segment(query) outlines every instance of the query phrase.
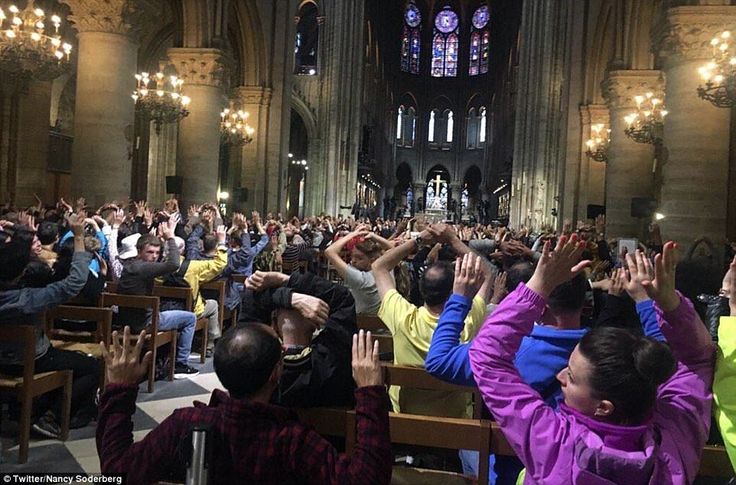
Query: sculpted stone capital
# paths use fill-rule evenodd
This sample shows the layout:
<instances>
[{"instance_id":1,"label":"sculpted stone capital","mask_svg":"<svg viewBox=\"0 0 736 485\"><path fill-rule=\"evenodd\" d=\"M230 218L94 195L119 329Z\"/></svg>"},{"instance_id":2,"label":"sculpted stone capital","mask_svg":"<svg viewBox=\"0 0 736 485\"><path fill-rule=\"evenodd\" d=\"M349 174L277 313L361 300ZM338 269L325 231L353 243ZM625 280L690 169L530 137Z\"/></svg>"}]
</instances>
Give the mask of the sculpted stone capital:
<instances>
[{"instance_id":1,"label":"sculpted stone capital","mask_svg":"<svg viewBox=\"0 0 736 485\"><path fill-rule=\"evenodd\" d=\"M683 6L669 8L660 15L651 32L653 52L662 59L671 61L706 60L711 58L713 53L710 41L717 33L726 30L731 30L736 22L736 6L723 6L704 5L700 6Z\"/></svg>"},{"instance_id":2,"label":"sculpted stone capital","mask_svg":"<svg viewBox=\"0 0 736 485\"><path fill-rule=\"evenodd\" d=\"M203 85L208 86L221 87L225 81L230 62L221 50L208 48L170 48L167 53L178 74L184 81L186 85Z\"/></svg>"},{"instance_id":3,"label":"sculpted stone capital","mask_svg":"<svg viewBox=\"0 0 736 485\"><path fill-rule=\"evenodd\" d=\"M259 86L240 86L235 88L233 94L235 98L245 105L257 105L266 106L270 105L272 93L272 89Z\"/></svg>"},{"instance_id":4,"label":"sculpted stone capital","mask_svg":"<svg viewBox=\"0 0 736 485\"><path fill-rule=\"evenodd\" d=\"M67 19L74 24L74 28L79 32L99 32L114 33L124 35L136 36L139 32L141 18L144 14L144 4L139 0L64 0L71 7L71 13Z\"/></svg>"},{"instance_id":5,"label":"sculpted stone capital","mask_svg":"<svg viewBox=\"0 0 736 485\"><path fill-rule=\"evenodd\" d=\"M649 91L654 92L656 97L663 97L664 89L665 85L663 73L658 70L619 70L617 71L609 71L601 85L604 98L609 108L614 109L631 108L636 106L634 96L641 95Z\"/></svg>"},{"instance_id":6,"label":"sculpted stone capital","mask_svg":"<svg viewBox=\"0 0 736 485\"><path fill-rule=\"evenodd\" d=\"M580 111L581 121L583 125L603 124L608 127L609 123L609 118L610 118L608 106L601 104L590 104L586 105L580 105Z\"/></svg>"}]
</instances>

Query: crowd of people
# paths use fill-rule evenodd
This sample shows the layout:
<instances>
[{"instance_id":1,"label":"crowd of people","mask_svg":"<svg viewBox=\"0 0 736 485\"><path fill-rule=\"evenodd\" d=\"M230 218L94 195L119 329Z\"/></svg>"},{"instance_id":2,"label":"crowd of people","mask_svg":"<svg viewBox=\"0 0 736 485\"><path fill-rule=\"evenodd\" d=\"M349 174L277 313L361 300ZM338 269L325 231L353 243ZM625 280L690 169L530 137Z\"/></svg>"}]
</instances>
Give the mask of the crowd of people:
<instances>
[{"instance_id":1,"label":"crowd of people","mask_svg":"<svg viewBox=\"0 0 736 485\"><path fill-rule=\"evenodd\" d=\"M421 367L436 378L480 391L487 418L497 421L516 456L493 456L491 483L692 483L698 473L701 450L708 440L722 440L732 462L736 465L736 279L736 243L696 239L685 252L663 238L656 224L649 225L649 236L634 249L606 237L605 218L554 228L509 228L502 225L435 223L421 218L390 220L323 215L288 219L279 214L222 214L216 204L193 205L184 211L175 198L156 209L143 202L119 201L92 208L83 200L46 205L39 198L37 206L20 208L8 203L0 209L0 326L29 325L36 329L36 372L70 369L73 375L71 428L85 427L94 420L101 471L127 473L130 484L183 478L192 448L191 429L202 425L212 432L212 483L390 483L395 459L389 432L388 412L471 419L474 405L471 392L385 388L379 357L400 365ZM114 281L117 294L152 295L156 284L190 289L193 303L190 309L162 298L157 328L176 332L174 377L183 380L199 373L191 363L197 320L207 319L205 357L211 358L223 390L213 391L210 402L177 410L139 442L133 443L132 420L139 384L154 360L143 348L153 317L149 310L114 308L112 342L101 342L101 359L55 348L44 333L44 311L67 302L94 306ZM349 456L299 421L291 409L329 406L354 407L357 421L356 445ZM61 395L52 393L34 403L33 431L48 437L60 437ZM371 335L358 328L358 315L377 315L392 335L393 353L385 354ZM0 343L0 374L22 376L22 349ZM224 309L238 320L221 329L220 304L200 288L212 280L225 280ZM478 475L479 453L459 450L457 467L469 475ZM104 390L98 388L102 360L106 375Z\"/></svg>"}]
</instances>

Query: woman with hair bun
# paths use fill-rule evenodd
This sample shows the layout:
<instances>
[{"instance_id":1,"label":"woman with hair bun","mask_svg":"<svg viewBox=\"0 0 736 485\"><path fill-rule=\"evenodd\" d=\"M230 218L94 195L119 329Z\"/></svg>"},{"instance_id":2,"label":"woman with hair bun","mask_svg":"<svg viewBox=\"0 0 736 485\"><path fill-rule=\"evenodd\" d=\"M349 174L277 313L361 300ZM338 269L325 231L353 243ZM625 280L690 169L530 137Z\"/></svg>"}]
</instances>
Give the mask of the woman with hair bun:
<instances>
[{"instance_id":1,"label":"woman with hair bun","mask_svg":"<svg viewBox=\"0 0 736 485\"><path fill-rule=\"evenodd\" d=\"M693 483L698 471L700 454L708 436L711 407L710 383L713 377L714 346L706 329L695 312L691 302L675 291L675 244L669 241L664 247L663 254L655 256L654 273L640 281L654 302L659 326L670 346L617 328L596 328L584 336L571 355L567 367L558 374L564 400L558 414L546 405L539 395L520 378L513 361L521 341L545 310L546 300L555 287L571 279L590 262L578 262L584 248L574 235L569 239L561 237L553 253L547 243L534 275L526 285L522 284L500 304L481 329L469 352L472 370L485 402L501 427L508 441L527 469L518 482L528 484L606 484Z\"/></svg>"}]
</instances>

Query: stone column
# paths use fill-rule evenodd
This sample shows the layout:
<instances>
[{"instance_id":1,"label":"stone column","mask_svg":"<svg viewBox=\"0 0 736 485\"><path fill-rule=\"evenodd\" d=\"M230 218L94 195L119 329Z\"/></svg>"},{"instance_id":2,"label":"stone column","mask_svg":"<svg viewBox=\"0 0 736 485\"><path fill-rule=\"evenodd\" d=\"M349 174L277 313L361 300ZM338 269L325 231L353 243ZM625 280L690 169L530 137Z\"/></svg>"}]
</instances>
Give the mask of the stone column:
<instances>
[{"instance_id":1,"label":"stone column","mask_svg":"<svg viewBox=\"0 0 736 485\"><path fill-rule=\"evenodd\" d=\"M131 27L137 23L131 16L135 12L136 2L127 0L67 0L73 12L70 18L78 32L79 47L78 53L72 175L72 191L75 196L85 196L92 205L98 205L104 201L130 196L131 172L132 136L134 117L134 104L131 95L135 87L134 75L137 67L137 46L131 36Z\"/></svg>"},{"instance_id":2,"label":"stone column","mask_svg":"<svg viewBox=\"0 0 736 485\"><path fill-rule=\"evenodd\" d=\"M602 82L603 93L610 111L611 142L609 147L605 181L606 237L641 237L641 221L631 217L631 199L635 197L653 197L654 191L654 145L633 142L624 132L627 126L624 117L636 108L634 97L650 91L661 98L663 83L660 71L652 70L621 70L609 72L607 78ZM668 117L665 122L670 122Z\"/></svg>"},{"instance_id":3,"label":"stone column","mask_svg":"<svg viewBox=\"0 0 736 485\"><path fill-rule=\"evenodd\" d=\"M660 210L666 217L660 223L664 239L675 239L686 246L699 236L707 236L717 241L726 235L730 117L730 110L718 108L698 97L696 90L701 80L697 69L711 59L710 39L718 32L731 29L736 22L736 6L687 6L670 8L662 16L653 33L655 50L660 57L667 82L665 104L669 112L664 125L664 146L668 155L662 167L662 182Z\"/></svg>"},{"instance_id":4,"label":"stone column","mask_svg":"<svg viewBox=\"0 0 736 485\"><path fill-rule=\"evenodd\" d=\"M588 204L605 205L605 193L606 163L593 160L586 155L587 146L586 141L590 139L592 134L592 126L596 124L604 124L604 130L610 128L610 119L608 106L599 104L589 104L579 106L581 135L578 149L580 154L580 174L576 189L577 195L576 203L578 208L577 219L585 219Z\"/></svg>"},{"instance_id":5,"label":"stone column","mask_svg":"<svg viewBox=\"0 0 736 485\"><path fill-rule=\"evenodd\" d=\"M51 102L51 82L31 81L27 91L21 99L21 103L18 123L20 127L18 141L18 168L16 182L16 202L22 206L35 204L34 193L49 203L51 194L46 194L49 139L49 114Z\"/></svg>"},{"instance_id":6,"label":"stone column","mask_svg":"<svg viewBox=\"0 0 736 485\"><path fill-rule=\"evenodd\" d=\"M189 115L180 122L178 141L177 164L177 175L183 177L183 193L182 197L186 204L210 202L216 202L218 187L220 133L219 129L220 114L226 103L221 87L224 76L224 59L222 51L217 49L199 48L173 48L168 50L168 55L179 75L184 80L183 94L190 97Z\"/></svg>"},{"instance_id":7,"label":"stone column","mask_svg":"<svg viewBox=\"0 0 736 485\"><path fill-rule=\"evenodd\" d=\"M239 102L241 108L250 114L248 122L255 130L253 137L253 142L242 147L240 161L241 159L239 186L248 190L247 200L242 202L238 201L235 205L239 205L244 208L254 209L258 207L257 202L263 200L263 195L266 188L263 184L263 176L259 169L259 161L265 160L268 130L268 113L271 103L272 89L259 86L241 86L234 89L234 96Z\"/></svg>"}]
</instances>

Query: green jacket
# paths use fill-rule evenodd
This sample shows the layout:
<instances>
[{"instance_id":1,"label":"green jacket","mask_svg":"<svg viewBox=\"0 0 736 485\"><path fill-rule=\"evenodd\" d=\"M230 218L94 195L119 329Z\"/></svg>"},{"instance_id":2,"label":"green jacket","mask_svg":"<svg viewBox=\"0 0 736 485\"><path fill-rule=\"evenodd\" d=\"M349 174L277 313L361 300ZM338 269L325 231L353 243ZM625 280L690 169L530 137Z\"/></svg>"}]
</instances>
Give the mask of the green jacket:
<instances>
[{"instance_id":1,"label":"green jacket","mask_svg":"<svg viewBox=\"0 0 736 485\"><path fill-rule=\"evenodd\" d=\"M714 401L715 405L714 410L716 419L725 444L728 455L734 469L736 469L736 317L721 317L718 333L718 352L713 387Z\"/></svg>"}]
</instances>

